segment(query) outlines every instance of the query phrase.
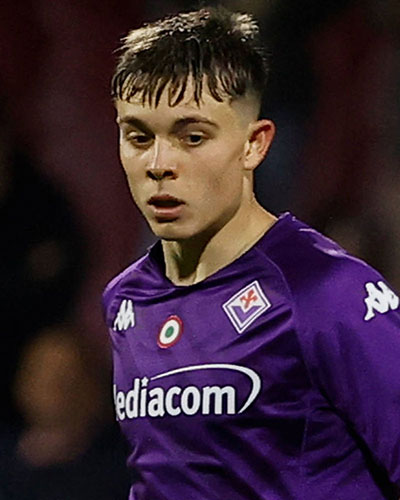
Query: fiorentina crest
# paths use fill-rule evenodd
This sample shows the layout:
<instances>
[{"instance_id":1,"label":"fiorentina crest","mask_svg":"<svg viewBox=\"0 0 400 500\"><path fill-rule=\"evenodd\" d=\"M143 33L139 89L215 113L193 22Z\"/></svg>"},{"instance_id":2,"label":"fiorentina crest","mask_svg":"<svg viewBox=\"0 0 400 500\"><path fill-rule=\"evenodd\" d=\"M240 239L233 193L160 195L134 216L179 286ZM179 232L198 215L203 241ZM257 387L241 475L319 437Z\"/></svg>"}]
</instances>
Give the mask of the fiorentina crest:
<instances>
[{"instance_id":1,"label":"fiorentina crest","mask_svg":"<svg viewBox=\"0 0 400 500\"><path fill-rule=\"evenodd\" d=\"M260 285L257 280L256 280L251 283L239 291L226 302L222 306L236 330L240 334L264 312L271 307L271 303L267 298L262 290Z\"/></svg>"}]
</instances>

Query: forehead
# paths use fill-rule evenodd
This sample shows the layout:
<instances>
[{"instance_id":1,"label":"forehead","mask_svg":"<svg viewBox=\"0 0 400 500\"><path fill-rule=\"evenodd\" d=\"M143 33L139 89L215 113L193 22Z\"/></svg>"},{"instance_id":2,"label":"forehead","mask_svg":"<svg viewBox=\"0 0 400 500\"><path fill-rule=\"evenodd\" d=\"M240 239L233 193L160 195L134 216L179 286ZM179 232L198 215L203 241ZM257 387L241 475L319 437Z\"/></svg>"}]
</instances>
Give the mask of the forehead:
<instances>
[{"instance_id":1,"label":"forehead","mask_svg":"<svg viewBox=\"0 0 400 500\"><path fill-rule=\"evenodd\" d=\"M241 122L240 118L241 114L239 111L237 103L227 99L220 102L213 98L206 86L203 90L200 103L196 104L192 85L188 84L182 101L172 107L168 101L168 87L163 93L157 107L142 102L141 96L134 97L129 100L116 100L116 106L117 114L120 121L128 120L130 116L145 121L152 125L162 125L169 126L177 120L188 118L196 118L214 123L220 128L240 126Z\"/></svg>"}]
</instances>

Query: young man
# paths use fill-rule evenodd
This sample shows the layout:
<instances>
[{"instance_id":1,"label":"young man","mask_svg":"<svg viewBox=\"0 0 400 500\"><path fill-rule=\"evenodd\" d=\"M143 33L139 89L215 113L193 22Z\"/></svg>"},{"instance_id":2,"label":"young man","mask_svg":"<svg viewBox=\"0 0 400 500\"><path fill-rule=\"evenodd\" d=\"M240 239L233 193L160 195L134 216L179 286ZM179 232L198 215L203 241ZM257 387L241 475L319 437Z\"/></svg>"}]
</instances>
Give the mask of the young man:
<instances>
[{"instance_id":1,"label":"young man","mask_svg":"<svg viewBox=\"0 0 400 500\"><path fill-rule=\"evenodd\" d=\"M138 475L131 489L130 500L219 500L328 499L343 500L396 498L396 484L400 486L400 326L399 299L378 273L287 213L276 219L259 205L253 194L253 171L265 156L274 134L274 123L258 117L266 73L264 57L258 43L257 27L249 15L204 9L162 20L131 32L125 40L112 84L120 131L120 155L133 198L159 240L144 257L126 269L108 285L103 298L114 351L114 396L117 418L130 446L128 464Z\"/></svg>"}]
</instances>

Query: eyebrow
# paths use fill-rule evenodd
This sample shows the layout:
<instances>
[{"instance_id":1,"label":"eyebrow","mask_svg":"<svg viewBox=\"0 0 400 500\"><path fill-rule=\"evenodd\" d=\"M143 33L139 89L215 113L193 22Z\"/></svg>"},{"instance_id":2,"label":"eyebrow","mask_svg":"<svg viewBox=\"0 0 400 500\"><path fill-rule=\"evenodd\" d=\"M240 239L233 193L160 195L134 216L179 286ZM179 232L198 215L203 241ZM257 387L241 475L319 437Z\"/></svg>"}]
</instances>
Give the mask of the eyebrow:
<instances>
[{"instance_id":1,"label":"eyebrow","mask_svg":"<svg viewBox=\"0 0 400 500\"><path fill-rule=\"evenodd\" d=\"M126 116L122 118L118 117L117 116L117 120L116 120L119 125L121 124L125 124L130 125L148 134L149 134L153 133L151 131L143 121L133 116L129 115Z\"/></svg>"},{"instance_id":2,"label":"eyebrow","mask_svg":"<svg viewBox=\"0 0 400 500\"><path fill-rule=\"evenodd\" d=\"M190 116L176 120L172 127L172 131L176 131L181 129L190 124L195 124L199 123L208 125L218 129L219 127L216 122L211 121L204 117L196 115L192 115L194 116ZM117 118L117 124L127 124L135 127L146 133L152 133L150 129L145 122L136 117L132 115L128 115L121 118Z\"/></svg>"},{"instance_id":3,"label":"eyebrow","mask_svg":"<svg viewBox=\"0 0 400 500\"><path fill-rule=\"evenodd\" d=\"M215 128L219 128L219 127L215 122L211 121L204 117L195 115L193 116L189 116L185 118L179 119L174 123L173 129L179 129L191 124L195 124L199 123L209 125Z\"/></svg>"}]
</instances>

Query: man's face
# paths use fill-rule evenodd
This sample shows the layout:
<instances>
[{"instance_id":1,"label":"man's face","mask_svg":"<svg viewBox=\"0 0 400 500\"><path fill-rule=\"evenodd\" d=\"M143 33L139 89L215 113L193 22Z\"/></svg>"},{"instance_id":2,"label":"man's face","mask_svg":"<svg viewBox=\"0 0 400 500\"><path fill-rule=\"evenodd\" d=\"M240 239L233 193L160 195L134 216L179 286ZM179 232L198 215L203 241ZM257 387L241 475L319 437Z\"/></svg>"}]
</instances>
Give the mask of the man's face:
<instances>
[{"instance_id":1,"label":"man's face","mask_svg":"<svg viewBox=\"0 0 400 500\"><path fill-rule=\"evenodd\" d=\"M204 90L200 107L186 95L191 95L189 88L183 101L174 107L169 106L165 91L157 108L144 105L138 100L117 101L117 119L120 129L120 156L134 200L156 235L164 240L186 240L198 236L211 237L229 221L244 201L243 189L245 180L249 175L244 163L245 151L248 138L249 122L244 116L246 112L243 103L218 102Z\"/></svg>"}]
</instances>

